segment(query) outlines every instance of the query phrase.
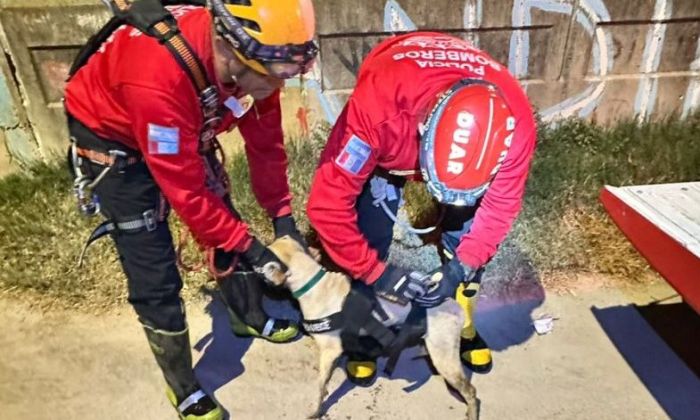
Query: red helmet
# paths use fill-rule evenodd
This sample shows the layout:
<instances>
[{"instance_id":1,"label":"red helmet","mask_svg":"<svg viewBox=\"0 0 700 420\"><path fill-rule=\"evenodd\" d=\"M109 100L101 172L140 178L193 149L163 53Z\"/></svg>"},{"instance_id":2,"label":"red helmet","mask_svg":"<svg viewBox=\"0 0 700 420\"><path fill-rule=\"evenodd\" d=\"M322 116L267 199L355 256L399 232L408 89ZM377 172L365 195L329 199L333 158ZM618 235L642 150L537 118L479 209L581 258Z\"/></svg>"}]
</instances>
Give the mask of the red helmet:
<instances>
[{"instance_id":1,"label":"red helmet","mask_svg":"<svg viewBox=\"0 0 700 420\"><path fill-rule=\"evenodd\" d=\"M483 80L473 79L462 79L438 98L424 124L419 127L421 138L420 165L422 174L429 190L441 203L459 206L463 205L472 206L484 194L505 158L511 143L516 120L496 86Z\"/></svg>"}]
</instances>

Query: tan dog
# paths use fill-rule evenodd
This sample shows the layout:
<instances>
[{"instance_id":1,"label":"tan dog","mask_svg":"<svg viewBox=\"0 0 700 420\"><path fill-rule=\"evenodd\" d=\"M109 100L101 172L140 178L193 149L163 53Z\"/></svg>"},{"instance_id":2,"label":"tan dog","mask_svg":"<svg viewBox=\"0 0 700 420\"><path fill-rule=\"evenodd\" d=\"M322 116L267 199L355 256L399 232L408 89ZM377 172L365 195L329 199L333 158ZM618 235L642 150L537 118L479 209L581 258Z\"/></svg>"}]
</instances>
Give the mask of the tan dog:
<instances>
[{"instance_id":1,"label":"tan dog","mask_svg":"<svg viewBox=\"0 0 700 420\"><path fill-rule=\"evenodd\" d=\"M454 300L449 299L440 305L427 310L427 332L424 338L426 348L437 371L464 399L467 404L466 419L477 420L476 391L465 374L461 364L459 350L459 338L464 319L463 311ZM269 247L288 268L287 274L268 266L264 273L270 282L278 286L284 286L293 292L300 290L321 268L320 264L304 252L302 247L290 237L286 236L274 241ZM299 298L299 303L304 319L320 319L341 311L345 298L350 292L350 279L342 273L327 272L318 283ZM311 333L319 349L320 359L318 387L319 392L316 410L308 417L315 418L320 416L322 403L327 394L327 385L336 362L343 352L339 329L322 333ZM406 308L395 323L403 323L408 313L408 304Z\"/></svg>"}]
</instances>

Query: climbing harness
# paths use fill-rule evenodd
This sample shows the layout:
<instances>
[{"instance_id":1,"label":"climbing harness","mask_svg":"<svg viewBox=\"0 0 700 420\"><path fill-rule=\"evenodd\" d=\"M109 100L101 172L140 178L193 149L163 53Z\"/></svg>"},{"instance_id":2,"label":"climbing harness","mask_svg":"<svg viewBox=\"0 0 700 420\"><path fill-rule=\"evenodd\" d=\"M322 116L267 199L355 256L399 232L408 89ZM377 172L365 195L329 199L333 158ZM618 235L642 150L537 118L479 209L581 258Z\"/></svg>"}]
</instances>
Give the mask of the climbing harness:
<instances>
[{"instance_id":1,"label":"climbing harness","mask_svg":"<svg viewBox=\"0 0 700 420\"><path fill-rule=\"evenodd\" d=\"M164 5L182 5L205 6L205 1L185 1L136 0L130 3L124 0L103 0L114 15L96 34L92 36L78 54L69 72L69 79L74 76L112 35L116 30L124 25L130 25L145 34L155 38L170 51L175 60L186 73L197 90L204 121L200 136L199 152L205 165L207 188L222 198L230 192L230 184L219 156L223 160L223 151L215 136L221 121L219 110L219 95L215 85L209 81L204 67L192 48L180 32L175 18ZM71 139L71 158L75 174L74 191L80 212L87 216L94 216L100 212L99 198L94 192L95 188L115 166L120 172L128 165L142 161L142 156L128 156L125 152L117 150L109 150L107 154L78 147L76 139ZM81 266L86 250L92 242L115 230L132 232L144 229L151 231L156 230L158 221L156 209L151 209L129 220L117 221L108 220L101 224L92 232L83 249L79 261ZM103 166L102 170L93 180L81 170L82 158Z\"/></svg>"}]
</instances>

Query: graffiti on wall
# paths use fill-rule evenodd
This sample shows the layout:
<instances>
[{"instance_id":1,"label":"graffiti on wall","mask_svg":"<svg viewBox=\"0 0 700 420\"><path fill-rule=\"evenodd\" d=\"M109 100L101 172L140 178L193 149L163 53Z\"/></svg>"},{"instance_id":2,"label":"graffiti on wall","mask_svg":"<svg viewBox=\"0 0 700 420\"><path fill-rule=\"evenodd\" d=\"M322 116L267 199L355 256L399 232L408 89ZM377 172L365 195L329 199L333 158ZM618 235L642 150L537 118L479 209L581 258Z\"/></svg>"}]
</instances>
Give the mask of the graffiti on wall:
<instances>
[{"instance_id":1,"label":"graffiti on wall","mask_svg":"<svg viewBox=\"0 0 700 420\"><path fill-rule=\"evenodd\" d=\"M575 20L593 40L592 49L592 74L600 80L593 82L581 92L570 97L541 111L541 117L544 122L551 122L564 118L575 116L583 118L588 117L599 103L605 89L606 80L605 76L612 70L613 60L612 36L597 24L602 21L610 21L610 17L602 0L578 0L578 9L574 11L573 1L541 0L515 0L512 18L512 24L514 28L522 27L531 25L532 10L537 9L547 12L564 14L569 16L574 13ZM512 34L510 42L509 69L516 77L523 78L527 76L528 72L529 52L530 46L529 31L515 29Z\"/></svg>"},{"instance_id":2,"label":"graffiti on wall","mask_svg":"<svg viewBox=\"0 0 700 420\"><path fill-rule=\"evenodd\" d=\"M696 77L691 80L684 100L681 117L685 118L698 109L700 109L700 77ZM694 58L690 65L690 70L694 72L700 73L700 39L699 37Z\"/></svg>"},{"instance_id":3,"label":"graffiti on wall","mask_svg":"<svg viewBox=\"0 0 700 420\"><path fill-rule=\"evenodd\" d=\"M545 107L540 112L543 122L552 122L571 117L588 118L601 102L609 82L615 59L615 47L608 26L599 24L612 22L604 0L514 0L511 20L512 30L508 54L508 68L518 78L527 79L530 59L530 32L527 28L532 25L532 16L534 11L570 16L572 24L578 25L591 40L589 75L584 78L589 83L583 89L558 102ZM639 83L634 103L634 112L639 122L648 119L654 111L654 106L657 101L659 79L655 74L658 70L664 45L666 26L663 21L671 18L673 0L656 0L651 24L646 36L645 45L639 69ZM342 104L333 91L332 83L326 78L321 84L322 62L319 62L307 86L317 97L327 120L332 123L342 109ZM384 32L410 31L418 28L397 0L387 0L384 10L383 22ZM463 11L463 27L467 32L466 36L474 45L479 46L479 32L471 31L482 27L484 0L465 0ZM681 116L685 117L700 107L700 77L696 77L700 69L700 43L699 39L695 58L688 70L697 74L691 77L683 103ZM354 52L347 56L334 51L347 70L356 74L362 59L368 51L369 45L363 41L353 41L349 44ZM291 83L298 86L298 80Z\"/></svg>"},{"instance_id":4,"label":"graffiti on wall","mask_svg":"<svg viewBox=\"0 0 700 420\"><path fill-rule=\"evenodd\" d=\"M357 74L364 57L368 55L372 48L372 45L364 39L358 40L349 40L350 54L345 54L338 49L333 49L332 51L342 64L345 69L355 75Z\"/></svg>"},{"instance_id":5,"label":"graffiti on wall","mask_svg":"<svg viewBox=\"0 0 700 420\"><path fill-rule=\"evenodd\" d=\"M669 19L671 15L672 0L656 0L653 17L654 23L647 33L640 71L642 75L635 100L635 114L639 122L644 121L653 111L654 104L658 93L658 78L649 77L651 73L656 72L659 66L662 50L665 38L666 26L660 22L663 19Z\"/></svg>"}]
</instances>

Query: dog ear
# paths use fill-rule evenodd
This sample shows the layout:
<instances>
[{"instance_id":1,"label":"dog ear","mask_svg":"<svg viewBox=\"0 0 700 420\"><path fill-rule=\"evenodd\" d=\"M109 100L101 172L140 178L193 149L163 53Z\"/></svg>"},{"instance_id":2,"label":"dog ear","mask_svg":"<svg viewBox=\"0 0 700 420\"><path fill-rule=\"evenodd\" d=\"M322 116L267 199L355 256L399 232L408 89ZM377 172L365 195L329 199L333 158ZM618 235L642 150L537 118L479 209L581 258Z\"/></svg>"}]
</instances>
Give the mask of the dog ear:
<instances>
[{"instance_id":1,"label":"dog ear","mask_svg":"<svg viewBox=\"0 0 700 420\"><path fill-rule=\"evenodd\" d=\"M293 255L297 252L303 251L303 248L291 237L287 235L275 239L268 247L284 264L289 265Z\"/></svg>"}]
</instances>

